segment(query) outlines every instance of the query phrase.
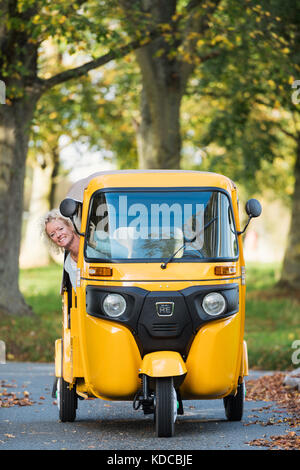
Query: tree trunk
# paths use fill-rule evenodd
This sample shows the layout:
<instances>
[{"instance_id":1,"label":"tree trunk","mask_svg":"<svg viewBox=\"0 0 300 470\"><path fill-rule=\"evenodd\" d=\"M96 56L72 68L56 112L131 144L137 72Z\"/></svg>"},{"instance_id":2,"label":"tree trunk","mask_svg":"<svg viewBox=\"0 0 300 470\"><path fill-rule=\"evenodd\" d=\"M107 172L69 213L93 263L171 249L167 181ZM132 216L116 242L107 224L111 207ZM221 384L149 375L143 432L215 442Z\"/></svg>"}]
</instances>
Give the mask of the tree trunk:
<instances>
[{"instance_id":1,"label":"tree trunk","mask_svg":"<svg viewBox=\"0 0 300 470\"><path fill-rule=\"evenodd\" d=\"M180 121L180 115L181 93L177 86L171 87L167 85L153 81L148 78L146 67L141 65L141 69L143 76L143 89L141 97L141 122L137 132L137 148L140 168L154 168L176 169L180 168L181 146ZM140 58L140 64L144 61Z\"/></svg>"},{"instance_id":2,"label":"tree trunk","mask_svg":"<svg viewBox=\"0 0 300 470\"><path fill-rule=\"evenodd\" d=\"M287 240L287 245L284 257L283 265L280 282L279 283L280 286L294 290L300 290L300 133L298 133L297 140L297 152L294 172L295 176L295 185L292 203L291 223Z\"/></svg>"},{"instance_id":3,"label":"tree trunk","mask_svg":"<svg viewBox=\"0 0 300 470\"><path fill-rule=\"evenodd\" d=\"M189 78L194 69L196 62L192 59L198 41L210 27L213 15L221 0L209 3L204 13L200 14L200 9L201 2L192 0L187 3L184 14L178 13L180 1L176 0L156 1L143 0L137 4L145 14L150 25L149 29L161 28L162 33L160 37L136 51L136 56L142 75L141 122L137 134L137 143L140 168L157 168L176 169L180 168L181 144L180 121L180 111L181 101ZM132 26L135 20L133 2L126 0L120 0ZM215 53L201 57L201 62L210 59ZM137 30L140 24L135 24ZM177 21L180 16L182 21Z\"/></svg>"},{"instance_id":4,"label":"tree trunk","mask_svg":"<svg viewBox=\"0 0 300 470\"><path fill-rule=\"evenodd\" d=\"M0 234L0 312L7 314L17 315L28 314L32 310L27 306L19 289L19 256L23 207L23 190L26 158L28 146L28 131L35 103L31 100L23 99L10 106L6 105L0 105L0 223L1 227Z\"/></svg>"},{"instance_id":5,"label":"tree trunk","mask_svg":"<svg viewBox=\"0 0 300 470\"><path fill-rule=\"evenodd\" d=\"M142 76L141 115L141 123L138 129L137 138L137 144L140 168L157 168L176 169L180 167L181 140L180 129L180 107L184 86L181 71L181 62L176 59L176 44L170 40L162 37L157 39L148 45L137 50L136 55ZM152 17L153 25L164 24L170 25L172 17L176 12L176 1L172 0L166 2L154 2L149 5Z\"/></svg>"}]
</instances>

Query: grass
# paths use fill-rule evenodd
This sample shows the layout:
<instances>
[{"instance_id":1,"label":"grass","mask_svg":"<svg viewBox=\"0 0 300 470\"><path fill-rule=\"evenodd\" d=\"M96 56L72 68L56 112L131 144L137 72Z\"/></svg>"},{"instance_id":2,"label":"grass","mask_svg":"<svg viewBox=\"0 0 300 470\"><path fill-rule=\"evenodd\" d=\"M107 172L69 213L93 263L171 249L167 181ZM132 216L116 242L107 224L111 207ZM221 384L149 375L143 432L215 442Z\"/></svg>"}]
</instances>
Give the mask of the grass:
<instances>
[{"instance_id":1,"label":"grass","mask_svg":"<svg viewBox=\"0 0 300 470\"><path fill-rule=\"evenodd\" d=\"M293 340L300 339L300 300L294 298L290 295L279 290L276 286L276 280L279 274L280 266L275 264L247 264L247 289L245 338L247 342L250 368L256 368L270 370L283 370L296 368L291 359L294 351L292 347ZM61 336L62 325L60 287L61 277L61 267L53 264L48 267L20 271L20 286L28 304L32 306L34 313L31 317L0 317L0 339L5 341L7 352L7 360L19 361L50 362L54 361L54 341Z\"/></svg>"},{"instance_id":2,"label":"grass","mask_svg":"<svg viewBox=\"0 0 300 470\"><path fill-rule=\"evenodd\" d=\"M300 302L299 298L289 292L284 291L276 286L280 271L280 266L276 264L270 264L260 265L248 264L247 269L246 321L245 332L245 337L248 346L249 362L250 367L271 370L281 370L292 369L296 366L292 364L292 355L294 351L292 344L296 339L300 339Z\"/></svg>"},{"instance_id":3,"label":"grass","mask_svg":"<svg viewBox=\"0 0 300 470\"><path fill-rule=\"evenodd\" d=\"M2 315L0 318L0 339L4 340L6 344L7 360L22 361L45 362L53 362L54 358L54 340L61 337L62 325L62 321L60 287L62 272L62 268L54 264L47 267L24 270L21 270L20 277L20 286L27 303L32 307L34 314L31 316L26 316L12 318Z\"/></svg>"}]
</instances>

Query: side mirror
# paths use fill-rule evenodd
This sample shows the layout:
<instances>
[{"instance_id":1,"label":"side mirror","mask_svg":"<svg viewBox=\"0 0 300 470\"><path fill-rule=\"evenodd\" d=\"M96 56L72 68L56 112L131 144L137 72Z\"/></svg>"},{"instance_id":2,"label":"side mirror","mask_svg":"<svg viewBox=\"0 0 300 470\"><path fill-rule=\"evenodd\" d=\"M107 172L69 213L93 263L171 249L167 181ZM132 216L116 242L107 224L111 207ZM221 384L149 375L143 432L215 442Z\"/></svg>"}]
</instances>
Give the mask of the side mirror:
<instances>
[{"instance_id":1,"label":"side mirror","mask_svg":"<svg viewBox=\"0 0 300 470\"><path fill-rule=\"evenodd\" d=\"M75 230L78 235L83 236L86 234L79 232L74 221L74 217L76 214L78 209L78 205L79 203L72 199L68 198L65 198L60 204L60 205L59 209L61 214L65 217L70 218L73 224Z\"/></svg>"},{"instance_id":2,"label":"side mirror","mask_svg":"<svg viewBox=\"0 0 300 470\"><path fill-rule=\"evenodd\" d=\"M261 215L262 209L261 205L259 201L255 199L251 199L247 201L245 209L249 217L257 217Z\"/></svg>"},{"instance_id":3,"label":"side mirror","mask_svg":"<svg viewBox=\"0 0 300 470\"><path fill-rule=\"evenodd\" d=\"M76 214L77 208L77 204L75 200L69 198L65 198L61 203L59 209L61 213L64 217L71 218Z\"/></svg>"},{"instance_id":4,"label":"side mirror","mask_svg":"<svg viewBox=\"0 0 300 470\"><path fill-rule=\"evenodd\" d=\"M249 224L251 219L257 217L261 215L262 209L261 205L259 201L255 199L249 199L246 204L245 209L249 217L246 225L242 231L237 232L238 235L243 234L246 230Z\"/></svg>"}]
</instances>

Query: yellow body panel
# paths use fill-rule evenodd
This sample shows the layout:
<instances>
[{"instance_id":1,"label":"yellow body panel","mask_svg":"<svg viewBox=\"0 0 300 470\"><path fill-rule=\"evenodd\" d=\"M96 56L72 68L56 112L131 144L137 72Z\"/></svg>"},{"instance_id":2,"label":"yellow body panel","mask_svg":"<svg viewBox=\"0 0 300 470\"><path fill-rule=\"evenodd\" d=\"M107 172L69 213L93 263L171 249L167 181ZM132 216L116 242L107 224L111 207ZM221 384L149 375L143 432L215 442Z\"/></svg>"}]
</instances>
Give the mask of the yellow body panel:
<instances>
[{"instance_id":1,"label":"yellow body panel","mask_svg":"<svg viewBox=\"0 0 300 470\"><path fill-rule=\"evenodd\" d=\"M141 357L137 345L131 332L124 326L110 321L92 317L85 315L83 322L83 336L87 339L85 342L83 359L85 367L85 379L87 386L87 390L89 394L103 398L120 400L133 398L133 397L140 385L139 372L141 361Z\"/></svg>"},{"instance_id":2,"label":"yellow body panel","mask_svg":"<svg viewBox=\"0 0 300 470\"><path fill-rule=\"evenodd\" d=\"M80 344L78 336L72 336L71 339L72 354L73 366L73 376L76 377L83 377L84 375L82 364L81 356L80 352L81 352Z\"/></svg>"},{"instance_id":3,"label":"yellow body panel","mask_svg":"<svg viewBox=\"0 0 300 470\"><path fill-rule=\"evenodd\" d=\"M70 326L64 307L63 352L63 378L72 384L76 379L78 390L84 396L94 396L106 399L119 400L132 399L141 385L139 374L144 373L152 377L187 374L180 388L183 399L196 398L212 398L221 397L234 392L239 381L248 373L247 348L243 342L245 307L245 285L241 279L244 266L242 239L238 236L239 250L239 260L231 262L205 263L181 263L174 260L165 269L161 269L160 263L87 263L84 259L84 237L80 237L80 244L78 264L80 271L80 285L73 296ZM149 354L142 358L135 338L131 331L123 324L94 317L86 313L86 303L85 290L88 285L107 286L126 286L138 287L151 291L176 291L192 286L228 284L238 283L240 292L238 313L226 318L209 322L200 328L193 340L185 362L177 352L161 351ZM225 189L231 198L237 231L240 229L236 189L231 180L221 175L196 172L157 172L129 173L125 177L119 174L109 174L93 179L84 192L81 232L86 230L90 198L95 191L103 188L142 187L212 187ZM103 266L112 268L113 276L97 277L88 275L91 266ZM219 276L214 273L215 265L236 266L236 275ZM61 372L58 364L60 360L59 343L57 343L55 364L57 372ZM67 298L65 293L64 300L67 304Z\"/></svg>"},{"instance_id":4,"label":"yellow body panel","mask_svg":"<svg viewBox=\"0 0 300 470\"><path fill-rule=\"evenodd\" d=\"M160 263L128 263L124 264L116 263L97 263L97 266L108 266L112 268L113 272L113 277L103 277L99 278L89 275L89 267L94 265L94 263L84 263L81 273L82 279L89 279L91 285L101 283L102 286L108 286L121 281L123 286L138 285L141 287L142 282L147 290L166 290L179 289L198 283L212 284L216 282L228 283L232 282L232 278L237 278L241 275L239 262L197 263L177 263L172 261L165 270L161 269ZM237 270L235 276L229 275L225 276L215 275L214 267L218 265L227 266L236 266Z\"/></svg>"},{"instance_id":5,"label":"yellow body panel","mask_svg":"<svg viewBox=\"0 0 300 470\"><path fill-rule=\"evenodd\" d=\"M235 390L237 384L241 358L241 348L240 331L241 323L239 314L236 314L225 319L209 323L201 328L194 339L186 362L186 366L188 373L181 388L182 397L188 399L197 398L217 398L228 394Z\"/></svg>"},{"instance_id":6,"label":"yellow body panel","mask_svg":"<svg viewBox=\"0 0 300 470\"><path fill-rule=\"evenodd\" d=\"M71 335L70 329L66 329L65 331L64 329L63 342L63 366L62 375L65 381L72 383L73 381L73 358L72 354Z\"/></svg>"},{"instance_id":7,"label":"yellow body panel","mask_svg":"<svg viewBox=\"0 0 300 470\"><path fill-rule=\"evenodd\" d=\"M242 377L247 376L249 375L248 364L248 359L247 344L245 340L243 342L243 356L242 365L242 369L240 373L240 374Z\"/></svg>"},{"instance_id":8,"label":"yellow body panel","mask_svg":"<svg viewBox=\"0 0 300 470\"><path fill-rule=\"evenodd\" d=\"M55 342L55 376L58 377L62 377L62 339L57 339Z\"/></svg>"},{"instance_id":9,"label":"yellow body panel","mask_svg":"<svg viewBox=\"0 0 300 470\"><path fill-rule=\"evenodd\" d=\"M85 198L89 198L95 191L101 188L115 188L154 187L161 188L168 187L172 188L187 187L212 187L221 188L230 192L235 188L234 183L227 177L220 174L209 172L187 171L165 170L157 170L151 171L150 170L143 172L128 172L124 179L124 174L120 173L107 172L106 174L101 174L101 176L97 176L90 181L86 191Z\"/></svg>"},{"instance_id":10,"label":"yellow body panel","mask_svg":"<svg viewBox=\"0 0 300 470\"><path fill-rule=\"evenodd\" d=\"M145 355L141 367L141 374L145 374L151 377L167 377L178 376L186 374L187 370L184 362L182 358L179 353L171 351L159 351Z\"/></svg>"}]
</instances>

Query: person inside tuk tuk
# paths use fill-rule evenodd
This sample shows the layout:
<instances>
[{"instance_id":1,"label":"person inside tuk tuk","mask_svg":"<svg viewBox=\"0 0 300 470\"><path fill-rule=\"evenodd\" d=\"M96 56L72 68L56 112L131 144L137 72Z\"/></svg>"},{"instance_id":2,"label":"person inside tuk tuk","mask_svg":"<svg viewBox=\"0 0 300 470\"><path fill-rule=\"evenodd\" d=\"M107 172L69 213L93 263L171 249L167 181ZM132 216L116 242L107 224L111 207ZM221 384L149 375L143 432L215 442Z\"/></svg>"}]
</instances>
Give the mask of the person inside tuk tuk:
<instances>
[{"instance_id":1,"label":"person inside tuk tuk","mask_svg":"<svg viewBox=\"0 0 300 470\"><path fill-rule=\"evenodd\" d=\"M53 209L44 216L43 223L43 233L50 244L50 247L57 252L61 251L65 251L66 254L64 262L64 269L68 274L72 285L76 292L76 275L80 237L75 231L71 220L63 216L58 209Z\"/></svg>"},{"instance_id":2,"label":"person inside tuk tuk","mask_svg":"<svg viewBox=\"0 0 300 470\"><path fill-rule=\"evenodd\" d=\"M50 247L53 248L57 251L65 251L64 269L68 273L72 286L76 292L77 265L79 250L80 237L76 232L72 223L71 220L63 216L58 209L53 209L44 216L42 225L43 229L43 233L50 244ZM108 245L107 240L99 240L95 235L95 226L91 223L90 232L90 238L87 245L87 249L86 253L88 257L99 257L106 259L111 258L111 248L117 256L122 258L127 256L127 249L115 240L109 241L109 247Z\"/></svg>"}]
</instances>

